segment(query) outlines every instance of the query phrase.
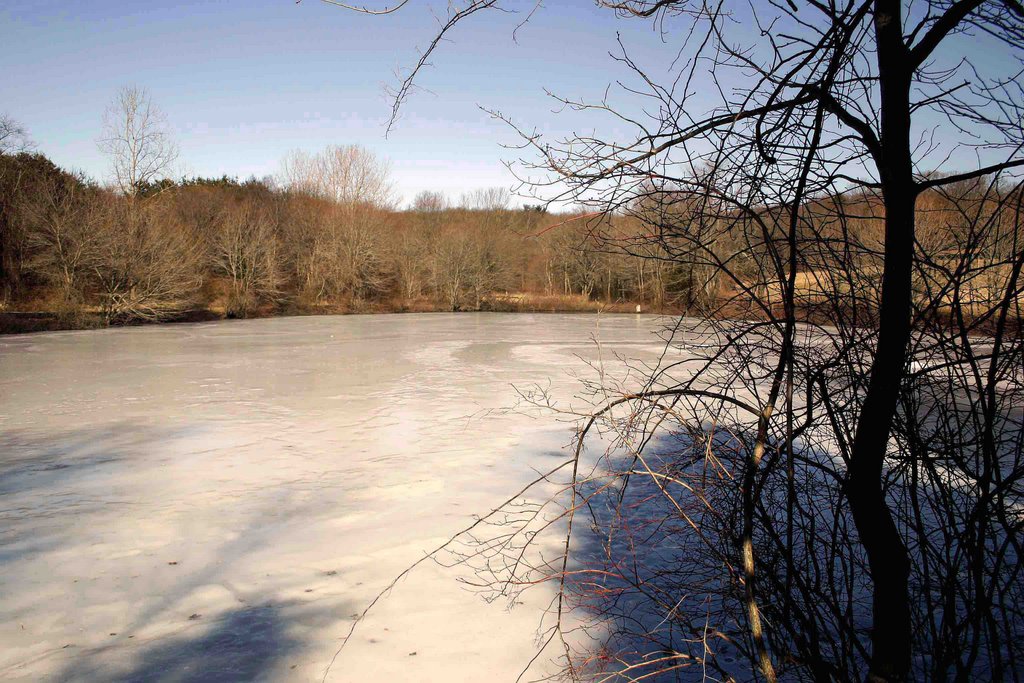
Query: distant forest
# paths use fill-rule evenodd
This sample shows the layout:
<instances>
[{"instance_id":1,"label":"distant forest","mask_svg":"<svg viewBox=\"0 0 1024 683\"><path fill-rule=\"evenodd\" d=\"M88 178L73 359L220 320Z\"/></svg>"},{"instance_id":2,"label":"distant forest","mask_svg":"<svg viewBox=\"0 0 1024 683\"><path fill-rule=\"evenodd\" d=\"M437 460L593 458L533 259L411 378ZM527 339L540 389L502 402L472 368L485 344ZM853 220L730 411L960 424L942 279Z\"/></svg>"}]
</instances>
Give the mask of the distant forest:
<instances>
[{"instance_id":1,"label":"distant forest","mask_svg":"<svg viewBox=\"0 0 1024 683\"><path fill-rule=\"evenodd\" d=\"M609 248L609 229L623 229L631 222L599 221L577 214L550 214L541 206L511 207L510 193L498 188L467 193L455 207L440 193L421 192L406 211L395 209L385 165L360 147L335 147L315 156L291 155L280 178L238 180L228 177L149 181L125 192L60 168L41 153L0 154L0 294L7 328L78 327L157 321L325 312L531 310L599 310L604 308L665 310L696 300L700 286L682 267Z\"/></svg>"},{"instance_id":2,"label":"distant forest","mask_svg":"<svg viewBox=\"0 0 1024 683\"><path fill-rule=\"evenodd\" d=\"M316 155L292 154L278 177L240 181L229 177L147 180L124 187L107 187L58 167L44 155L30 151L0 154L0 329L8 332L153 322L316 313L428 311L636 311L758 316L744 304L754 295L771 301L770 285L757 274L772 255L772 235L756 245L739 239L737 217L725 214L709 223L707 208L687 213L686 201L638 201L619 214L549 213L543 206L512 207L510 193L498 188L467 193L455 207L440 193L422 192L406 210L396 209L386 165L362 147L331 147ZM830 272L827 258L804 264L796 282L798 300L805 315L838 291L858 291L868 314L877 296L883 222L879 203L868 194L844 200L844 220L831 227L821 221L815 232L841 231L859 247L857 272ZM943 255L958 254L987 205L1006 207L1005 198L986 196L978 180L924 195L918 201L920 238L941 270ZM1008 223L998 239L984 247L987 265L1002 262L1020 248L1014 213L992 211ZM968 295L987 300L1001 284L975 281ZM984 276L1002 278L1008 267L995 267ZM820 207L822 216L836 216L837 206Z\"/></svg>"}]
</instances>

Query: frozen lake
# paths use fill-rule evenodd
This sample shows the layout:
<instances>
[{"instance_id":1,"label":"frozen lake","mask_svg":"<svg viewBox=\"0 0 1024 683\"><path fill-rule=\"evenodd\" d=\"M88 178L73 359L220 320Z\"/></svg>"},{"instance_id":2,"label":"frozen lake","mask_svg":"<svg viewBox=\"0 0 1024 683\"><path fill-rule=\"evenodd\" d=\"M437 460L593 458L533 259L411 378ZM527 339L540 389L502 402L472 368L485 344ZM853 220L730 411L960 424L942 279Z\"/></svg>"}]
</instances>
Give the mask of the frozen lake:
<instances>
[{"instance_id":1,"label":"frozen lake","mask_svg":"<svg viewBox=\"0 0 1024 683\"><path fill-rule=\"evenodd\" d=\"M578 386L569 371L589 372L577 355L595 358L594 335L604 344L601 354L653 359L661 350L659 319L648 316L427 314L291 318L0 337L0 680L133 681L319 680L353 618L403 568L512 493L570 440L570 425L500 410L516 403L513 387L551 381L554 395L569 399ZM488 604L456 583L455 572L426 562L370 613L330 672L330 681L513 681L533 653L547 588L531 590L514 610L500 601Z\"/></svg>"}]
</instances>

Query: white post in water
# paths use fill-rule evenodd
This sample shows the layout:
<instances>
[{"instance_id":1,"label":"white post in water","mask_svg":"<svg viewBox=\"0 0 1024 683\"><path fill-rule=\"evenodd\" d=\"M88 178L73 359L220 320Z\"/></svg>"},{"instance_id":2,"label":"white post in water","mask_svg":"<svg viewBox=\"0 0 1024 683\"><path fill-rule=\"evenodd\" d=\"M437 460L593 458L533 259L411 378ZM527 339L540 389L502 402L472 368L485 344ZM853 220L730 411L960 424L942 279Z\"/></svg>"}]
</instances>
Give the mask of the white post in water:
<instances>
[{"instance_id":1,"label":"white post in water","mask_svg":"<svg viewBox=\"0 0 1024 683\"><path fill-rule=\"evenodd\" d=\"M637 314L641 313L641 306L642 305L638 304L636 306L636 312Z\"/></svg>"}]
</instances>

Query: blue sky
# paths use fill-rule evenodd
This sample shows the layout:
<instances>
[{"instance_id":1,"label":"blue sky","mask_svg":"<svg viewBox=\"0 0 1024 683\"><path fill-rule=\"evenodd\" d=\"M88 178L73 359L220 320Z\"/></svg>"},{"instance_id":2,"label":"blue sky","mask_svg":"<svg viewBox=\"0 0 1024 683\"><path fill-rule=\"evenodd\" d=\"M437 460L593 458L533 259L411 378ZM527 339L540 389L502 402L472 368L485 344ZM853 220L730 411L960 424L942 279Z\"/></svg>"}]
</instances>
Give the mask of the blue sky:
<instances>
[{"instance_id":1,"label":"blue sky","mask_svg":"<svg viewBox=\"0 0 1024 683\"><path fill-rule=\"evenodd\" d=\"M278 0L126 1L6 0L0 8L0 109L25 125L40 149L61 165L103 178L107 164L96 148L104 108L123 84L144 86L169 119L181 148L181 171L191 174L257 176L276 172L282 155L295 147L312 151L329 144L361 144L390 159L399 193L407 200L421 189L443 190L455 199L461 191L514 182L500 161L516 156L499 145L516 141L510 130L478 109L478 105L494 108L552 134L561 120L579 127L581 117L552 117L544 86L569 96L596 98L621 71L606 54L618 31L642 54L651 46L663 47L648 23L622 20L584 0L551 1L513 40L513 30L525 15L497 14L460 26L419 82L431 91L414 94L390 137L383 136L391 105L383 88L397 84L395 69L413 64L437 25L422 1L388 17L366 17L312 0ZM518 7L527 12L533 3L525 0ZM442 12L445 3L427 3Z\"/></svg>"},{"instance_id":2,"label":"blue sky","mask_svg":"<svg viewBox=\"0 0 1024 683\"><path fill-rule=\"evenodd\" d=\"M513 32L534 5L534 0L506 0L519 14L491 12L462 22L417 82L430 91L413 94L390 137L384 135L391 104L384 87L398 85L395 69L411 66L438 26L430 11L445 12L445 0L414 0L400 12L383 18L362 15L312 0L106 0L2 0L0 14L0 110L25 125L40 149L61 165L104 180L108 165L96 147L104 109L122 85L144 86L169 119L182 152L178 174L249 177L276 173L282 157L293 148L314 151L333 144L360 144L391 161L397 191L406 202L423 189L443 191L453 199L472 189L515 184L501 160L514 160L518 153L500 147L518 141L513 132L477 107L493 108L550 137L596 132L606 139L627 140L633 131L607 118L573 112L557 116L544 88L574 99L599 100L608 84L630 75L607 54L619 35L632 56L661 83L684 36L658 34L650 21L622 19L586 0L550 0L513 39ZM963 47L982 66L1007 66L1004 49L987 50L992 38L976 37L960 41L947 55L956 62ZM705 83L691 103L698 116L719 99ZM612 103L632 114L644 103L641 98L612 90ZM736 17L729 35L743 43L754 36L751 21ZM976 161L954 150L952 164L972 166ZM945 152L941 149L932 155L941 164Z\"/></svg>"}]
</instances>

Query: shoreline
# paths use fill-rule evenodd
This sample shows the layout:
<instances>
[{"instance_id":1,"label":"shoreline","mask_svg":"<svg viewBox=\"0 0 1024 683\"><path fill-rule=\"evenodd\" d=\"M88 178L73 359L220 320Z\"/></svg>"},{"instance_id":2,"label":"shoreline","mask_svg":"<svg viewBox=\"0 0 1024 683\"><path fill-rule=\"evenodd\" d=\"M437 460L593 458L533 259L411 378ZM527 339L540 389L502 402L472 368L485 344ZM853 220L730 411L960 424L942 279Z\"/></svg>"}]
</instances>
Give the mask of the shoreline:
<instances>
[{"instance_id":1,"label":"shoreline","mask_svg":"<svg viewBox=\"0 0 1024 683\"><path fill-rule=\"evenodd\" d=\"M370 315L396 315L426 313L502 313L545 314L685 315L681 309L670 307L657 307L640 304L640 312L636 302L615 302L610 304L595 301L592 306L579 305L567 306L502 305L452 311L440 306L431 306L420 304L402 306L374 303L356 307L340 305L313 307L289 307L278 310L258 312L244 318L233 316L208 308L192 310L164 320L138 321L105 325L99 313L78 313L67 317L52 311L0 311L0 335L30 334L42 332L75 331L176 324L292 317Z\"/></svg>"},{"instance_id":2,"label":"shoreline","mask_svg":"<svg viewBox=\"0 0 1024 683\"><path fill-rule=\"evenodd\" d=\"M135 320L105 324L99 310L80 310L64 314L51 310L0 310L0 336L66 331L81 331L240 320L329 316L394 315L431 313L577 314L636 315L653 315L718 320L736 320L765 319L762 312L736 301L721 303L708 311L688 310L681 306L664 305L658 306L630 301L607 302L598 300L585 300L578 296L540 295L519 295L515 297L499 296L482 300L479 307L453 310L424 299L404 303L393 300L373 301L354 301L315 305L288 302L278 306L265 306L244 317L230 315L221 307L197 308L157 320ZM795 314L797 323L836 327L836 322L823 316L819 306L797 306ZM967 334L972 337L993 335L993 320L971 320ZM1015 332L1021 328L1022 320L1014 317L1005 321L1006 331ZM861 328L871 328L875 318L870 311L862 311ZM947 317L941 316L928 322L943 325L951 322ZM781 321L784 312L775 310L775 317Z\"/></svg>"}]
</instances>

